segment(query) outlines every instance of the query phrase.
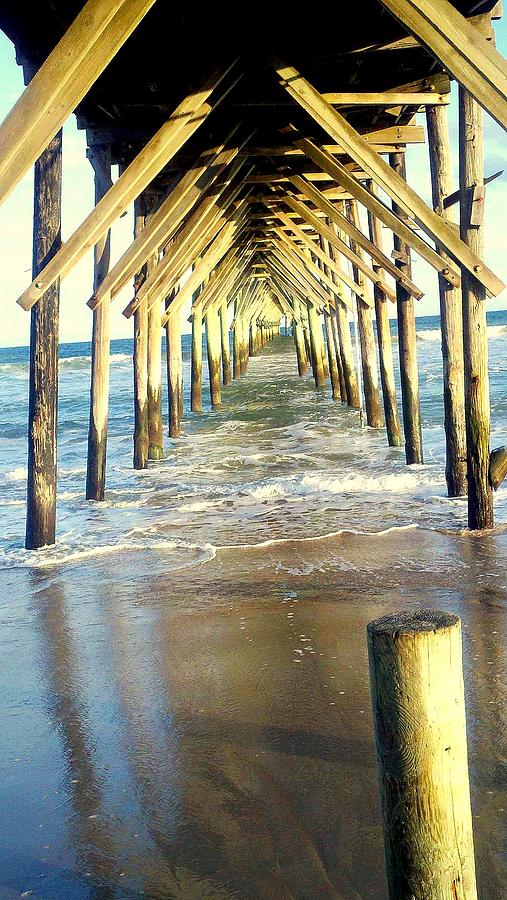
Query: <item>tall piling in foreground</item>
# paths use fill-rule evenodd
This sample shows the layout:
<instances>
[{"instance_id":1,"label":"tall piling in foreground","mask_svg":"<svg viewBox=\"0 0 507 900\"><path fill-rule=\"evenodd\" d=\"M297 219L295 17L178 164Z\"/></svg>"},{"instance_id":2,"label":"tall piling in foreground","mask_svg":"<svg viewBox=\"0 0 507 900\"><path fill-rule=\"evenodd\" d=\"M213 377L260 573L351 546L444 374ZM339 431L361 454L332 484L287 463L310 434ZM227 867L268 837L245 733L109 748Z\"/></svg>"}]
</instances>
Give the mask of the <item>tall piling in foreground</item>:
<instances>
[{"instance_id":1,"label":"tall piling in foreground","mask_svg":"<svg viewBox=\"0 0 507 900\"><path fill-rule=\"evenodd\" d=\"M192 315L192 338L191 361L191 412L202 412L202 333L203 329L202 306L198 303L193 310Z\"/></svg>"},{"instance_id":2,"label":"tall piling in foreground","mask_svg":"<svg viewBox=\"0 0 507 900\"><path fill-rule=\"evenodd\" d=\"M477 900L468 768L462 663L461 624L457 616L442 612L418 610L384 617L367 625L371 688L389 896L395 900Z\"/></svg>"},{"instance_id":3,"label":"tall piling in foreground","mask_svg":"<svg viewBox=\"0 0 507 900\"><path fill-rule=\"evenodd\" d=\"M394 371L391 336L387 298L379 283L374 283L374 298L382 392L388 442L389 446L401 446L401 429L398 412ZM382 235L380 221L368 210L368 219L370 240L378 249L382 250ZM379 279L384 280L385 274L383 269L372 260L372 266ZM369 189L373 194L374 190L373 181L368 184Z\"/></svg>"},{"instance_id":4,"label":"tall piling in foreground","mask_svg":"<svg viewBox=\"0 0 507 900\"><path fill-rule=\"evenodd\" d=\"M134 351L133 358L134 380L134 442L133 465L134 469L145 469L148 465L149 433L148 428L148 395L147 390L148 382L147 375L148 353L148 299L146 294L142 299L134 314ZM135 202L135 237L144 228L145 220L145 204L144 199L141 195ZM139 285L143 279L139 275Z\"/></svg>"},{"instance_id":5,"label":"tall piling in foreground","mask_svg":"<svg viewBox=\"0 0 507 900\"><path fill-rule=\"evenodd\" d=\"M467 448L468 524L471 529L491 528L493 524L493 496L489 475L490 417L488 367L488 348L485 289L470 272L462 269L463 340L465 383L465 409ZM460 170L460 231L462 240L481 258L483 251L483 235L482 216L483 198L481 192L484 181L483 111L467 91L459 87L459 148Z\"/></svg>"},{"instance_id":6,"label":"tall piling in foreground","mask_svg":"<svg viewBox=\"0 0 507 900\"><path fill-rule=\"evenodd\" d=\"M335 348L338 372L340 384L340 393L342 403L347 403L347 391L344 372L341 350L338 326L338 318L337 303L335 308L331 310L331 325Z\"/></svg>"},{"instance_id":7,"label":"tall piling in foreground","mask_svg":"<svg viewBox=\"0 0 507 900\"><path fill-rule=\"evenodd\" d=\"M209 377L211 404L213 410L221 407L221 379L220 375L221 361L221 339L219 322L217 310L211 305L205 315L205 323Z\"/></svg>"},{"instance_id":8,"label":"tall piling in foreground","mask_svg":"<svg viewBox=\"0 0 507 900\"><path fill-rule=\"evenodd\" d=\"M91 363L90 407L86 483L86 500L104 501L105 492L109 390L110 350L110 297L106 296L100 304L93 311ZM99 202L112 185L110 146L103 147L91 147L87 154L94 170L95 204ZM94 291L98 288L109 270L110 254L110 231L106 231L94 247Z\"/></svg>"},{"instance_id":9,"label":"tall piling in foreground","mask_svg":"<svg viewBox=\"0 0 507 900\"><path fill-rule=\"evenodd\" d=\"M231 360L229 334L228 311L227 301L226 300L221 304L219 312L221 335L222 365L222 377L224 386L228 385L232 382L231 365Z\"/></svg>"},{"instance_id":10,"label":"tall piling in foreground","mask_svg":"<svg viewBox=\"0 0 507 900\"><path fill-rule=\"evenodd\" d=\"M341 394L340 383L336 353L336 349L332 327L331 313L324 313L324 329L327 349L329 374L332 390L332 398L335 400L341 400Z\"/></svg>"},{"instance_id":11,"label":"tall piling in foreground","mask_svg":"<svg viewBox=\"0 0 507 900\"><path fill-rule=\"evenodd\" d=\"M57 444L59 304L60 287L58 281L49 288L31 310L28 437L27 511L25 549L34 549L55 543L56 529ZM61 246L62 151L62 135L61 130L34 164L33 272L34 279Z\"/></svg>"},{"instance_id":12,"label":"tall piling in foreground","mask_svg":"<svg viewBox=\"0 0 507 900\"><path fill-rule=\"evenodd\" d=\"M169 410L169 434L171 438L177 438L181 433L181 425L183 409L183 370L181 324L181 310L176 310L168 319L166 323L167 353L168 404Z\"/></svg>"},{"instance_id":13,"label":"tall piling in foreground","mask_svg":"<svg viewBox=\"0 0 507 900\"><path fill-rule=\"evenodd\" d=\"M404 433L406 462L412 464L423 462L423 450L419 390L419 378L418 374L414 299L398 279L396 284L398 335ZM395 264L406 276L411 277L411 256L409 246L394 234ZM389 164L399 176L406 180L405 154L401 152L389 153ZM402 220L408 218L404 210L393 201L393 210Z\"/></svg>"},{"instance_id":14,"label":"tall piling in foreground","mask_svg":"<svg viewBox=\"0 0 507 900\"><path fill-rule=\"evenodd\" d=\"M464 400L464 373L462 308L460 291L449 284L440 272L438 273L439 287L443 366L444 425L446 440L446 464L445 473L449 497L464 495L467 491L466 434ZM426 113L433 205L437 213L452 222L456 221L451 208L446 208L444 201L453 193L447 107L443 106L427 106ZM446 258L440 247L439 252Z\"/></svg>"}]
</instances>

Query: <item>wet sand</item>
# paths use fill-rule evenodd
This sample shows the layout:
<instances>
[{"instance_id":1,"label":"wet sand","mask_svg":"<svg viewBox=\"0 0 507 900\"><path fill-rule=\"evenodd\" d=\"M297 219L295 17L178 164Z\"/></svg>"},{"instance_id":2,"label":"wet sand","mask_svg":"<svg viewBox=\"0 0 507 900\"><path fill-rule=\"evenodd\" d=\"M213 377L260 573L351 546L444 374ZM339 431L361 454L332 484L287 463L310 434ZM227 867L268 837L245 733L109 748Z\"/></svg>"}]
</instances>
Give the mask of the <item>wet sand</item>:
<instances>
[{"instance_id":1,"label":"wet sand","mask_svg":"<svg viewBox=\"0 0 507 900\"><path fill-rule=\"evenodd\" d=\"M214 559L196 568L164 573L164 551L113 554L49 570L14 569L3 572L0 619L5 705L2 738L0 898L18 897L29 890L37 898L308 898L387 898L377 793L365 634L367 621L395 609L429 606L457 612L462 618L471 782L480 898L498 900L505 896L507 819L506 646L506 534L503 530L486 537L441 533L418 528L371 536L346 533L325 538L271 542L263 546L219 549Z\"/></svg>"}]
</instances>

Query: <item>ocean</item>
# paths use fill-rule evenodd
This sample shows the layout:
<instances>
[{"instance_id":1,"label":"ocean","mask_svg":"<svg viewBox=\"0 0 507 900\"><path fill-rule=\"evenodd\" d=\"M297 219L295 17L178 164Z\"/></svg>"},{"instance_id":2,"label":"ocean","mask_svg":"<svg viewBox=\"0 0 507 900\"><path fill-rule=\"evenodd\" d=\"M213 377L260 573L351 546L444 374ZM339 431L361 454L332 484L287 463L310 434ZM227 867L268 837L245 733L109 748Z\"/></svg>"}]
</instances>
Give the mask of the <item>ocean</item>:
<instances>
[{"instance_id":1,"label":"ocean","mask_svg":"<svg viewBox=\"0 0 507 900\"><path fill-rule=\"evenodd\" d=\"M366 622L397 609L441 608L461 615L476 861L481 897L496 900L505 897L507 821L507 573L507 487L495 493L496 529L488 535L466 533L466 500L447 498L445 489L441 357L438 317L418 318L417 329L425 464L406 467L403 448L388 448L384 431L360 427L358 413L314 390L312 378L298 379L292 338L278 337L250 362L248 375L223 391L223 409L211 413L205 376L203 414L189 414L189 336L184 337L185 430L178 441L166 440L166 458L141 472L132 470L132 342L113 340L106 501L97 504L84 500L91 345L65 343L60 349L57 545L37 551L24 551L28 348L1 348L0 485L0 644L2 655L0 746L0 899L25 896L54 900L109 900L114 898L278 900L293 898L387 900L366 649ZM507 443L507 310L489 313L492 448ZM393 321L395 367L397 371L396 325Z\"/></svg>"}]
</instances>

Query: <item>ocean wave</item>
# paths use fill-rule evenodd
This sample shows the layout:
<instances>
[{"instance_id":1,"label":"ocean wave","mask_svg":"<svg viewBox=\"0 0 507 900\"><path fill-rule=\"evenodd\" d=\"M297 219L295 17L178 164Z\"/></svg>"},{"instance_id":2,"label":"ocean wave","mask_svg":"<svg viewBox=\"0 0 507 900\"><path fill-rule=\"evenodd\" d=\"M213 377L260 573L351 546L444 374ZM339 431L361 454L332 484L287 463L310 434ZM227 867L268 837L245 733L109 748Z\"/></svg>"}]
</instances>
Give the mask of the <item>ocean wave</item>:
<instances>
[{"instance_id":1,"label":"ocean wave","mask_svg":"<svg viewBox=\"0 0 507 900\"><path fill-rule=\"evenodd\" d=\"M28 473L27 467L17 467L11 470L0 474L0 485L4 485L18 482L26 480Z\"/></svg>"},{"instance_id":2,"label":"ocean wave","mask_svg":"<svg viewBox=\"0 0 507 900\"><path fill-rule=\"evenodd\" d=\"M393 533L416 530L420 527L415 522L410 524L399 526L393 526L383 529L370 531L351 528L344 528L336 530L320 535L314 535L302 538L292 537L274 538L255 543L234 544L219 546L216 547L216 553L221 552L239 550L246 550L250 549L254 550L263 549L273 546L278 546L296 543L305 544L318 543L336 537L349 535L373 537L382 537Z\"/></svg>"},{"instance_id":3,"label":"ocean wave","mask_svg":"<svg viewBox=\"0 0 507 900\"><path fill-rule=\"evenodd\" d=\"M435 474L429 466L422 466L414 472L405 471L381 476L377 476L354 473L341 477L323 475L306 475L301 478L292 477L278 479L255 486L246 487L246 493L255 499L262 501L274 498L305 496L322 493L338 494L353 493L387 493L400 494L439 489L443 484L443 476Z\"/></svg>"},{"instance_id":4,"label":"ocean wave","mask_svg":"<svg viewBox=\"0 0 507 900\"><path fill-rule=\"evenodd\" d=\"M216 554L216 549L212 544L206 543L201 544L171 539L165 539L149 529L145 531L136 529L116 542L91 546L80 544L74 545L60 541L53 545L34 550L9 549L0 551L0 568L16 568L47 569L91 558L120 553L161 551L166 554L171 551L175 552L174 560L169 560L164 555L164 570L175 571L201 565L213 559Z\"/></svg>"},{"instance_id":5,"label":"ocean wave","mask_svg":"<svg viewBox=\"0 0 507 900\"><path fill-rule=\"evenodd\" d=\"M438 327L437 329L423 329L416 332L417 340L429 342L440 342L441 338L441 331ZM507 325L490 325L487 329L488 337L494 339L503 338L507 333Z\"/></svg>"}]
</instances>

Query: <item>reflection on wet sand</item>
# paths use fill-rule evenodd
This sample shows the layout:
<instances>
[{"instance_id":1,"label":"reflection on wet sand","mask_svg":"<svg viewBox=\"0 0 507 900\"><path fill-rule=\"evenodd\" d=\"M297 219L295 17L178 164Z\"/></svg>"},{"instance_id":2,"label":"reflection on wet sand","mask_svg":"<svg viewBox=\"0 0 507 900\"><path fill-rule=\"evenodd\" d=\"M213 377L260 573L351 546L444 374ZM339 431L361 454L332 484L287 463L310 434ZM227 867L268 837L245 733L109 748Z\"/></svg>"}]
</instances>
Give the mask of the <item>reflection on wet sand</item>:
<instances>
[{"instance_id":1,"label":"reflection on wet sand","mask_svg":"<svg viewBox=\"0 0 507 900\"><path fill-rule=\"evenodd\" d=\"M213 561L193 570L152 577L151 554L136 555L135 566L119 555L40 575L28 586L26 573L10 573L20 617L13 636L22 638L33 615L35 672L27 671L25 715L47 745L49 765L59 772L61 791L45 824L48 844L60 839L61 864L17 858L18 878L9 881L0 897L30 889L40 898L246 898L326 898L387 900L371 720L365 633L366 623L380 614L404 607L435 605L457 612L463 617L470 761L478 874L483 900L501 900L505 882L506 736L505 719L505 532L480 539L409 530L375 538L343 533L315 542L290 541L271 547L221 550ZM30 790L44 791L47 775L32 756ZM15 820L22 815L14 803L0 812ZM23 804L25 785L16 782L18 804ZM0 634L10 622L4 608ZM163 572L163 554L158 554L156 571Z\"/></svg>"}]
</instances>

